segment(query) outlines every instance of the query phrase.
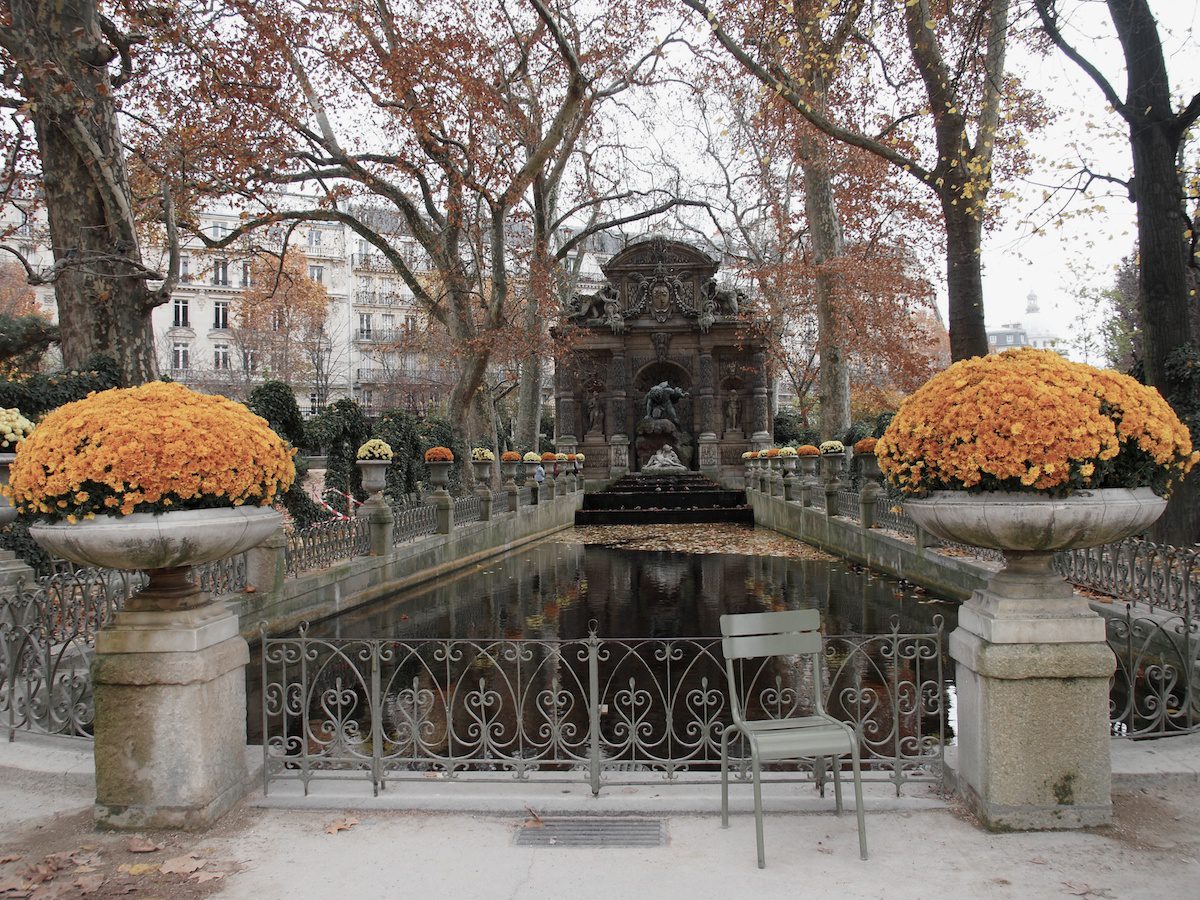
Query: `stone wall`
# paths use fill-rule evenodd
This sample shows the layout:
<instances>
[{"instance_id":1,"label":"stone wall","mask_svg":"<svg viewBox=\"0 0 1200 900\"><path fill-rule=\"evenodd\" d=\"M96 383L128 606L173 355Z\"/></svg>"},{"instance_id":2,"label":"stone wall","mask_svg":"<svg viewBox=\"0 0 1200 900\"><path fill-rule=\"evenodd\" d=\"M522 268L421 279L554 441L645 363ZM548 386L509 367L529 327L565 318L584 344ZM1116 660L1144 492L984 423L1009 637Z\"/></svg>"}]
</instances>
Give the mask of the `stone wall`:
<instances>
[{"instance_id":1,"label":"stone wall","mask_svg":"<svg viewBox=\"0 0 1200 900\"><path fill-rule=\"evenodd\" d=\"M282 546L267 546L251 551L251 575L254 591L228 598L228 607L238 615L242 635L252 642L258 639L260 625L272 634L287 631L306 621L315 621L359 606L399 590L411 589L496 555L504 553L573 525L575 511L582 503L582 492L575 492L511 512L494 514L490 520L455 525L449 534L433 534L395 546L387 555L353 558L290 580L283 580Z\"/></svg>"},{"instance_id":2,"label":"stone wall","mask_svg":"<svg viewBox=\"0 0 1200 900\"><path fill-rule=\"evenodd\" d=\"M965 599L976 589L984 587L988 576L999 568L998 564L982 560L944 556L918 542L909 542L876 529L865 529L852 519L827 515L821 508L809 507L751 490L747 495L753 509L756 524L793 537L826 551L921 585L950 598Z\"/></svg>"}]
</instances>

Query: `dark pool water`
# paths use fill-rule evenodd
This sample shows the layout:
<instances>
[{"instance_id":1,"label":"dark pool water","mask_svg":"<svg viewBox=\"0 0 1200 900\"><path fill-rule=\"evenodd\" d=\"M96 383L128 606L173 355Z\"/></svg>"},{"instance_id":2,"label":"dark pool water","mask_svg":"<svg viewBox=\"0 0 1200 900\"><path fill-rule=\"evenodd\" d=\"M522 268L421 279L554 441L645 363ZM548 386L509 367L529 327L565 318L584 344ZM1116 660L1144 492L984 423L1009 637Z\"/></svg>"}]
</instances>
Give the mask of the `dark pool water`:
<instances>
[{"instance_id":1,"label":"dark pool water","mask_svg":"<svg viewBox=\"0 0 1200 900\"><path fill-rule=\"evenodd\" d=\"M719 637L719 617L724 614L808 608L819 609L828 636L827 651L826 685L832 710L863 731L864 751L893 766L902 746L921 746L922 736L937 732L952 703L951 669L944 657L945 640L919 638L944 665L932 682L928 663L897 649L913 641L852 637L885 634L930 635L941 625L943 636L956 625L957 604L842 560L809 560L757 555L651 551L557 541L542 542L492 560L421 589L404 591L311 625L308 635L320 639L391 639L417 642L380 657L384 708L410 690L432 699L442 726L480 714L470 698L498 698L496 734L511 735L532 713L525 690L505 691L523 679L519 667L532 665L556 698L557 684L574 685L581 703L588 678L586 663L576 650L546 661L551 643L586 638L591 628L607 644L599 664L600 701L615 708L625 699L647 697L643 730L621 728L618 715L601 723L611 758L646 762L636 744L646 734L656 735L656 745L691 746L689 764L711 765L716 731L692 705L696 697L716 698L711 686L724 683L719 647L704 639ZM370 734L367 663L357 648L338 657L340 642L317 640L307 665L308 686L288 695L306 711L279 719L275 730L307 728L314 748L323 746L329 733ZM262 665L257 654L248 672L250 739L263 737ZM813 677L787 663L776 673L789 684ZM528 638L540 643L518 655L495 644ZM454 652L423 644L421 638L462 640ZM336 700L350 704L354 716L335 715L328 705ZM449 743L487 755L469 742L469 729ZM676 644L673 652L664 652L664 639L698 638ZM651 693L621 691L634 680ZM282 683L278 664L265 683ZM402 666L422 660L413 673ZM896 709L909 711L892 722ZM573 725L586 735L585 721Z\"/></svg>"},{"instance_id":2,"label":"dark pool water","mask_svg":"<svg viewBox=\"0 0 1200 900\"><path fill-rule=\"evenodd\" d=\"M941 600L910 585L843 561L802 560L757 556L628 550L597 545L544 542L497 559L426 588L402 592L311 626L312 636L354 638L578 638L586 636L592 621L600 637L717 637L721 614L804 608L818 608L829 635L889 632L894 616L905 633L933 631L935 616L942 616L947 634L954 627L958 603Z\"/></svg>"}]
</instances>

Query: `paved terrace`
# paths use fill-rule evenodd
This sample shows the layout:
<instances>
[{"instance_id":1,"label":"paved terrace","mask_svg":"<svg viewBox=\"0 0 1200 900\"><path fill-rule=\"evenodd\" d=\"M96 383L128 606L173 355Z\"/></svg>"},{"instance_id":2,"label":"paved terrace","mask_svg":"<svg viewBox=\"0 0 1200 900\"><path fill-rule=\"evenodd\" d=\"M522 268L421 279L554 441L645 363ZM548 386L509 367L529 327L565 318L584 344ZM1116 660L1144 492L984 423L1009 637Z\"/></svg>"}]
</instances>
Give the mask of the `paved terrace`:
<instances>
[{"instance_id":1,"label":"paved terrace","mask_svg":"<svg viewBox=\"0 0 1200 900\"><path fill-rule=\"evenodd\" d=\"M748 785L734 787L735 814L729 831L720 829L717 785L610 787L594 800L584 784L449 785L440 780L392 786L380 798L336 793L337 785L321 784L310 798L274 789L269 798L256 791L207 834L163 832L146 835L148 852L130 852L132 835L95 832L92 825L93 776L90 744L23 735L0 748L0 897L164 897L293 898L368 897L469 898L657 898L823 897L850 898L1187 898L1200 896L1200 734L1149 742L1113 741L1115 824L1111 827L1062 833L987 833L954 804L922 786L910 786L900 799L885 785L867 786L869 862L858 860L854 816L836 817L808 784L767 787L767 869L756 869ZM662 846L610 849L514 846L519 831L538 832L541 818L570 814L661 818L666 839Z\"/></svg>"}]
</instances>

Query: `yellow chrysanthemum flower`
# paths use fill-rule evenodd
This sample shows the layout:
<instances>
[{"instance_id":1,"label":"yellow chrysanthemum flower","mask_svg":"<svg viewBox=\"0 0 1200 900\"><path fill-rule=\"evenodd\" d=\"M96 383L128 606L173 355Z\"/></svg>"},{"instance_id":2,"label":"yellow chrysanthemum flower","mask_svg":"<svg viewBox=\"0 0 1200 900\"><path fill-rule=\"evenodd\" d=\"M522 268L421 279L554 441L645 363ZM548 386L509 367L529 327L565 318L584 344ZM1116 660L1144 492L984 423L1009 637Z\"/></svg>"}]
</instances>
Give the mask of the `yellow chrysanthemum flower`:
<instances>
[{"instance_id":1,"label":"yellow chrysanthemum flower","mask_svg":"<svg viewBox=\"0 0 1200 900\"><path fill-rule=\"evenodd\" d=\"M178 384L156 382L133 388L101 391L51 412L19 446L6 493L20 510L30 513L58 512L62 517L154 511L168 507L181 509L250 504L267 505L290 486L295 476L293 453L262 419L240 404L223 397L197 394Z\"/></svg>"}]
</instances>

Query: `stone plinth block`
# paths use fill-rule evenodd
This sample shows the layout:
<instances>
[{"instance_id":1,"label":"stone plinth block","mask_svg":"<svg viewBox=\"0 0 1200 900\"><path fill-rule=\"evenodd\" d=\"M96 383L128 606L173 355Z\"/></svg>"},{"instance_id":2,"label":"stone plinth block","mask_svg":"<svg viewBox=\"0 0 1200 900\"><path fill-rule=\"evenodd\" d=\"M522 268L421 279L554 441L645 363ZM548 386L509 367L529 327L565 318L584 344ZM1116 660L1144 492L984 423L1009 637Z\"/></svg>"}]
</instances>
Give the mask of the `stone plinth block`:
<instances>
[{"instance_id":1,"label":"stone plinth block","mask_svg":"<svg viewBox=\"0 0 1200 900\"><path fill-rule=\"evenodd\" d=\"M148 628L145 611L127 625L118 620L101 632L110 638L98 644L93 670L96 717L95 721L96 819L100 827L118 829L202 829L210 826L242 796L246 787L245 667L250 659L246 642L237 633L237 617L221 610L221 615L175 622L171 613L157 613L162 619L160 629ZM173 644L198 648L162 651L153 648ZM186 632L203 629L203 633L188 640ZM164 644L161 634L175 635Z\"/></svg>"},{"instance_id":2,"label":"stone plinth block","mask_svg":"<svg viewBox=\"0 0 1200 900\"><path fill-rule=\"evenodd\" d=\"M950 652L956 662L960 793L983 823L993 829L1062 829L1111 823L1111 771L1108 706L1109 679L1116 663L1105 642L994 644L960 627L950 636Z\"/></svg>"}]
</instances>

